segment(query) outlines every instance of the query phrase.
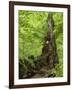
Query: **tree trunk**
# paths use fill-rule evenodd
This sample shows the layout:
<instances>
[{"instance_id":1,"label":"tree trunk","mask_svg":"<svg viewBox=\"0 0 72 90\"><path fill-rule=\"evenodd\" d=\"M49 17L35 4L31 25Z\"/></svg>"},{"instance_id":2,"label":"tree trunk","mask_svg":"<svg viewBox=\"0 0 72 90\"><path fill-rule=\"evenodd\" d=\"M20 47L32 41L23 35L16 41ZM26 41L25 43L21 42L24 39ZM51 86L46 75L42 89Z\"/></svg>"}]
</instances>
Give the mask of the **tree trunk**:
<instances>
[{"instance_id":1,"label":"tree trunk","mask_svg":"<svg viewBox=\"0 0 72 90\"><path fill-rule=\"evenodd\" d=\"M46 60L50 69L53 68L54 68L55 64L59 63L58 62L57 48L56 43L55 36L53 30L54 32L54 22L53 18L52 13L49 13L48 16L48 21L47 19L48 23L48 32L45 38L44 46L42 50L42 55L46 55Z\"/></svg>"}]
</instances>

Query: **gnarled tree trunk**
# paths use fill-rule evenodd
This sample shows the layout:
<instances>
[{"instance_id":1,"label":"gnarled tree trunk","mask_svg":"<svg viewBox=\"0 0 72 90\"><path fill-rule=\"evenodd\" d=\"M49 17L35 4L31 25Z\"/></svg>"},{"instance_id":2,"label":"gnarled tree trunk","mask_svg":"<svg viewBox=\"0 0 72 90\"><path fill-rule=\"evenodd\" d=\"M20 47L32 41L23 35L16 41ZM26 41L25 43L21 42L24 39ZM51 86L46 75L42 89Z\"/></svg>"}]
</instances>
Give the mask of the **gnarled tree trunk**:
<instances>
[{"instance_id":1,"label":"gnarled tree trunk","mask_svg":"<svg viewBox=\"0 0 72 90\"><path fill-rule=\"evenodd\" d=\"M55 36L53 30L54 32L54 22L52 14L53 13L49 13L48 16L48 32L45 38L44 46L42 50L42 55L46 55L46 60L50 69L53 68L54 68L55 64L59 62L58 61L57 49Z\"/></svg>"}]
</instances>

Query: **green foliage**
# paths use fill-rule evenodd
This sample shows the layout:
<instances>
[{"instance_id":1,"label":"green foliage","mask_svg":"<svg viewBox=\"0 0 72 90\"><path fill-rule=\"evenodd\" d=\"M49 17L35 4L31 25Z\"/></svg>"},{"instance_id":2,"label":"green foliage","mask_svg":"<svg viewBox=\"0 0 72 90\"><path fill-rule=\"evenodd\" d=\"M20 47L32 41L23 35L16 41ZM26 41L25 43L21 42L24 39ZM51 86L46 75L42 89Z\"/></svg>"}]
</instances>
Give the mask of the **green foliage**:
<instances>
[{"instance_id":1,"label":"green foliage","mask_svg":"<svg viewBox=\"0 0 72 90\"><path fill-rule=\"evenodd\" d=\"M34 58L42 54L42 50L44 41L44 36L45 38L47 31L48 33L48 12L43 12L29 11L19 10L18 14L19 22L19 41L18 39L19 45L19 60L20 70L20 74L25 75L23 74L27 74L27 72L34 69L35 68L36 68L34 63L34 59L28 57L32 55L34 56ZM59 63L60 64L56 65L55 69L55 73L57 77L62 76L63 74L63 14L61 13L53 13L53 17L55 25L54 30L56 40L57 50L59 61Z\"/></svg>"},{"instance_id":2,"label":"green foliage","mask_svg":"<svg viewBox=\"0 0 72 90\"><path fill-rule=\"evenodd\" d=\"M47 17L47 13L40 12L39 14L39 12L25 11L19 11L19 58L21 59L25 59L23 58L27 57L31 55L34 55L35 57L41 54L42 47L43 41L44 36L47 31L47 27L46 23L47 25L46 21Z\"/></svg>"},{"instance_id":3,"label":"green foliage","mask_svg":"<svg viewBox=\"0 0 72 90\"><path fill-rule=\"evenodd\" d=\"M58 65L57 64L55 68L56 74L56 76L60 77L58 76L63 76L63 13L54 13L53 16L55 24L54 32L56 37L56 42L58 55L59 60L59 64Z\"/></svg>"}]
</instances>

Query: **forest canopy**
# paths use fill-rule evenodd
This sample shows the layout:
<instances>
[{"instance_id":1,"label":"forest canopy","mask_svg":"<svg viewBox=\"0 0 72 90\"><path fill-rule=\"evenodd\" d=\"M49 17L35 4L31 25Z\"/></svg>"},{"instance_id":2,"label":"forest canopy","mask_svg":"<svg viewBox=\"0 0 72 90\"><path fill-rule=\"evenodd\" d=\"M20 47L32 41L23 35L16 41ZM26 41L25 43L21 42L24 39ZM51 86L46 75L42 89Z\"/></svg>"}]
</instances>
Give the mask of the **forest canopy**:
<instances>
[{"instance_id":1,"label":"forest canopy","mask_svg":"<svg viewBox=\"0 0 72 90\"><path fill-rule=\"evenodd\" d=\"M48 16L50 12L29 11L19 10L18 14L19 24L19 36L18 40L19 48L18 46L19 52L19 72L20 78L24 76L25 74L26 76L28 72L33 70L36 66L37 67L34 62L34 59L41 55L42 53L42 49L44 46L44 38L47 34L49 28L48 27ZM55 77L62 77L63 75L63 13L59 12L52 12L52 16L54 21L54 28L53 32L55 36L56 45L59 62L51 72L52 74L52 72L55 73Z\"/></svg>"}]
</instances>

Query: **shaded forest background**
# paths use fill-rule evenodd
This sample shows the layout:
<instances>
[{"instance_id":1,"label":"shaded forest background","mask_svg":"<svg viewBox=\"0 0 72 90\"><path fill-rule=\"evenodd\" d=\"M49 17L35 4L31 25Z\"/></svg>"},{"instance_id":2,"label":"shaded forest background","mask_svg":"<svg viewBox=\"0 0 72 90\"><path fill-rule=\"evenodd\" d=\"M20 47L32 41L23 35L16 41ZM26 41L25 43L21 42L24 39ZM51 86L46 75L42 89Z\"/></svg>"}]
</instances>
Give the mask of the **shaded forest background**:
<instances>
[{"instance_id":1,"label":"shaded forest background","mask_svg":"<svg viewBox=\"0 0 72 90\"><path fill-rule=\"evenodd\" d=\"M19 41L18 39L19 45L19 77L20 79L25 78L29 76L31 77L33 75L31 75L32 73L36 74L37 72L35 71L39 69L37 68L41 69L39 68L44 66L40 66L40 62L41 64L42 62L40 59L39 61L37 60L38 56L40 56L42 54L42 50L44 42L44 38L46 35L48 31L48 17L49 13L48 12L44 12L30 11L19 10L18 14L19 22ZM55 77L62 77L63 75L63 13L57 12L52 12L52 16L54 21L54 25L55 24L53 32L55 35L57 49L58 59L59 59L59 63L55 65L55 69L54 67L50 72L51 75L52 73L52 75L55 74L54 78ZM48 74L49 74L49 73L45 73ZM44 69L45 71L45 68Z\"/></svg>"}]
</instances>

